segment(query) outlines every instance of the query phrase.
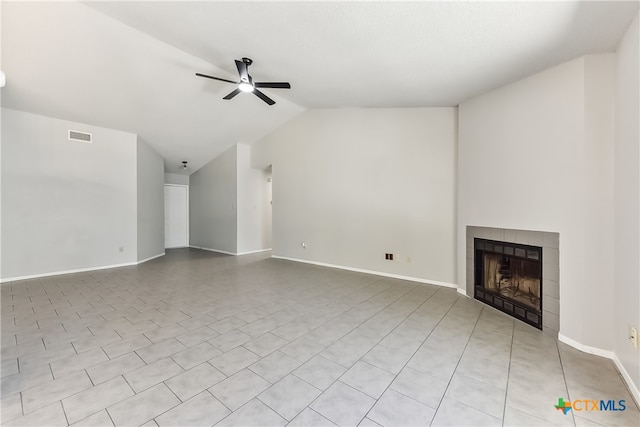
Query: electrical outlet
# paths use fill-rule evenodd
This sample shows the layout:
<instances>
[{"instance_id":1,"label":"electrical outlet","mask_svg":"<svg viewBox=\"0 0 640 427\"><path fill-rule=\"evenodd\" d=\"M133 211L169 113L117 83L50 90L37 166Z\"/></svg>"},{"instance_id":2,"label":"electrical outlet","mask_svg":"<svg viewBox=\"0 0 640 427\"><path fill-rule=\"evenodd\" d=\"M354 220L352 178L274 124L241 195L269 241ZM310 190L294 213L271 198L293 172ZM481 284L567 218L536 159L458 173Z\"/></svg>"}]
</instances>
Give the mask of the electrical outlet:
<instances>
[{"instance_id":1,"label":"electrical outlet","mask_svg":"<svg viewBox=\"0 0 640 427\"><path fill-rule=\"evenodd\" d=\"M406 258L406 262L409 263L411 263L412 259L411 261L411 256L407 256Z\"/></svg>"},{"instance_id":2,"label":"electrical outlet","mask_svg":"<svg viewBox=\"0 0 640 427\"><path fill-rule=\"evenodd\" d=\"M119 248L119 252L122 252L120 253L124 252L124 247L120 246Z\"/></svg>"},{"instance_id":3,"label":"electrical outlet","mask_svg":"<svg viewBox=\"0 0 640 427\"><path fill-rule=\"evenodd\" d=\"M634 327L630 325L629 326L629 340L635 348L638 348L638 336L637 329Z\"/></svg>"},{"instance_id":4,"label":"electrical outlet","mask_svg":"<svg viewBox=\"0 0 640 427\"><path fill-rule=\"evenodd\" d=\"M301 246L303 249L306 249L306 244L307 243L303 242L302 241Z\"/></svg>"}]
</instances>

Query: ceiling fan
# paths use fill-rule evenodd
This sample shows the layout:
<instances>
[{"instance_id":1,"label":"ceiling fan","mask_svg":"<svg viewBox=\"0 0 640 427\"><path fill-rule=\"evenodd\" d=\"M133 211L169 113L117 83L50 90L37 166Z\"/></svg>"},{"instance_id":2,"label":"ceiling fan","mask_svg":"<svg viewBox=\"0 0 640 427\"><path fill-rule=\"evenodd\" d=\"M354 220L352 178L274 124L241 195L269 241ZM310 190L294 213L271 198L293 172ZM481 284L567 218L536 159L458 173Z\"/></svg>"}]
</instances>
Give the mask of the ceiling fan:
<instances>
[{"instance_id":1,"label":"ceiling fan","mask_svg":"<svg viewBox=\"0 0 640 427\"><path fill-rule=\"evenodd\" d=\"M224 97L225 100L230 100L241 92L252 92L269 105L275 104L275 101L270 98L258 89L259 88L291 89L290 83L286 82L254 82L248 72L248 68L253 62L251 59L244 57L241 61L235 60L236 66L239 74L240 80L239 82L232 81L227 79L196 73L196 76L208 78L239 85L236 89Z\"/></svg>"}]
</instances>

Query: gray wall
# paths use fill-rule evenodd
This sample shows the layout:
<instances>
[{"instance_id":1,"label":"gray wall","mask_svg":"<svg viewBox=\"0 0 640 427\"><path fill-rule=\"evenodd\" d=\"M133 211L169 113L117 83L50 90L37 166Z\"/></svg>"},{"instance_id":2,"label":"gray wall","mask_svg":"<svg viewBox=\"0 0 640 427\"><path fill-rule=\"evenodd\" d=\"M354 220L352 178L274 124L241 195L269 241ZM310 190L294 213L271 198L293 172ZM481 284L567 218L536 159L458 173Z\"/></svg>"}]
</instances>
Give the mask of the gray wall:
<instances>
[{"instance_id":1,"label":"gray wall","mask_svg":"<svg viewBox=\"0 0 640 427\"><path fill-rule=\"evenodd\" d=\"M459 108L458 219L458 268L461 274L466 271L465 230L467 226L474 226L550 232L559 232L560 244L560 334L583 345L608 350L612 350L613 302L613 126L615 59L613 53L578 58L462 103Z\"/></svg>"},{"instance_id":2,"label":"gray wall","mask_svg":"<svg viewBox=\"0 0 640 427\"><path fill-rule=\"evenodd\" d=\"M237 201L237 147L233 146L222 154L197 171L190 175L189 196L189 208L190 246L237 254L237 215L236 211Z\"/></svg>"},{"instance_id":3,"label":"gray wall","mask_svg":"<svg viewBox=\"0 0 640 427\"><path fill-rule=\"evenodd\" d=\"M137 260L141 261L164 254L164 159L144 141L138 138L137 147Z\"/></svg>"},{"instance_id":4,"label":"gray wall","mask_svg":"<svg viewBox=\"0 0 640 427\"><path fill-rule=\"evenodd\" d=\"M2 279L137 262L136 239L136 210L136 135L2 108ZM92 144L68 140L68 129L93 133Z\"/></svg>"},{"instance_id":5,"label":"gray wall","mask_svg":"<svg viewBox=\"0 0 640 427\"><path fill-rule=\"evenodd\" d=\"M404 276L451 284L455 283L455 241L456 208L455 197L457 108L416 108L412 109L338 109L306 111L252 146L253 167L262 168L272 165L273 183L273 255ZM386 261L383 256L387 251L397 255L396 261Z\"/></svg>"},{"instance_id":6,"label":"gray wall","mask_svg":"<svg viewBox=\"0 0 640 427\"><path fill-rule=\"evenodd\" d=\"M640 38L639 18L637 14L635 19L619 46L617 54L616 121L615 162L615 232L614 329L613 333L615 353L635 384L635 397L640 400L640 352L629 343L627 332L629 324L640 328L640 239L640 130L638 120L640 116Z\"/></svg>"}]
</instances>

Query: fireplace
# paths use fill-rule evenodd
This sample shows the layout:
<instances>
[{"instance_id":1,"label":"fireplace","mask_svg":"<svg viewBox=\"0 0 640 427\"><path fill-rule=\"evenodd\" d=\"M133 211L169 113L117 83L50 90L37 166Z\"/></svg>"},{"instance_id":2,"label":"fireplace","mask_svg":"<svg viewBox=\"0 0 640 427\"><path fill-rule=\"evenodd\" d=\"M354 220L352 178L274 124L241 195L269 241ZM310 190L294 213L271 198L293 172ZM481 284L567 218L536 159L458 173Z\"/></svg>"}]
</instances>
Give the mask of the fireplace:
<instances>
[{"instance_id":1,"label":"fireplace","mask_svg":"<svg viewBox=\"0 0 640 427\"><path fill-rule=\"evenodd\" d=\"M487 304L537 328L542 330L542 264L542 248L536 246L474 238L474 298Z\"/></svg>"}]
</instances>

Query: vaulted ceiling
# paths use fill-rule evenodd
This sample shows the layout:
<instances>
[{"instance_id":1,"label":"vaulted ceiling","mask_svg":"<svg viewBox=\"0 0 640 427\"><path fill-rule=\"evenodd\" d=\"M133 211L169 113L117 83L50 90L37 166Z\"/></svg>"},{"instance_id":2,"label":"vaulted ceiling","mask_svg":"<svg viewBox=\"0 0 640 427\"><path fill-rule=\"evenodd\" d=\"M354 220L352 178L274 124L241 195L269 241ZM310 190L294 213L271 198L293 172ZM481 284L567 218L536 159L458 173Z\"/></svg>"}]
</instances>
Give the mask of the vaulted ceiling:
<instances>
[{"instance_id":1,"label":"vaulted ceiling","mask_svg":"<svg viewBox=\"0 0 640 427\"><path fill-rule=\"evenodd\" d=\"M455 106L464 100L584 54L613 52L638 9L638 1L572 2L346 2L188 1L94 2L2 2L2 68L7 76L7 86L2 89L2 106L136 133L165 157L166 172L179 172L180 161L189 160L192 172L237 142L252 143L307 108ZM241 94L229 102L221 98L235 88L231 84L195 77L196 72L237 80L234 61L244 56L255 60L249 71L258 81L290 81L292 90L263 90L278 102L270 107L251 94Z\"/></svg>"}]
</instances>

